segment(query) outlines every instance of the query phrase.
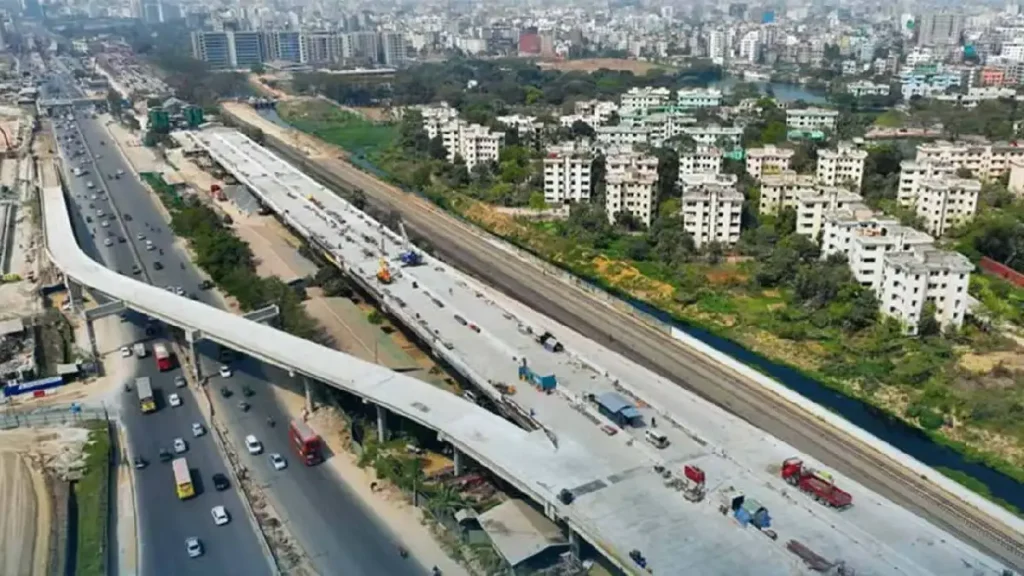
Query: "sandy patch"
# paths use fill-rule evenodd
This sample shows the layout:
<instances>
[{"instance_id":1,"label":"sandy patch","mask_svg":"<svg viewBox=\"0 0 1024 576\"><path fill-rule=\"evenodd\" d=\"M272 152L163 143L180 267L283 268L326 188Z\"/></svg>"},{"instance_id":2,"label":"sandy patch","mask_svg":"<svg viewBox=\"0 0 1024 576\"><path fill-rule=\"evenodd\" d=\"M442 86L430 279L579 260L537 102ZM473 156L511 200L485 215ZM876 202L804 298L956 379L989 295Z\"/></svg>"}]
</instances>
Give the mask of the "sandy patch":
<instances>
[{"instance_id":1,"label":"sandy patch","mask_svg":"<svg viewBox=\"0 0 1024 576\"><path fill-rule=\"evenodd\" d=\"M538 62L538 66L543 69L551 69L565 72L578 71L592 73L602 69L617 71L624 71L639 75L645 74L654 69L669 69L664 66L649 62L627 59L605 58L595 58L591 59L548 61Z\"/></svg>"},{"instance_id":2,"label":"sandy patch","mask_svg":"<svg viewBox=\"0 0 1024 576\"><path fill-rule=\"evenodd\" d=\"M971 373L978 374L988 374L994 369L998 367L1011 371L1024 371L1024 356L1018 351L1001 351L982 354L966 353L961 356L959 362L960 366Z\"/></svg>"}]
</instances>

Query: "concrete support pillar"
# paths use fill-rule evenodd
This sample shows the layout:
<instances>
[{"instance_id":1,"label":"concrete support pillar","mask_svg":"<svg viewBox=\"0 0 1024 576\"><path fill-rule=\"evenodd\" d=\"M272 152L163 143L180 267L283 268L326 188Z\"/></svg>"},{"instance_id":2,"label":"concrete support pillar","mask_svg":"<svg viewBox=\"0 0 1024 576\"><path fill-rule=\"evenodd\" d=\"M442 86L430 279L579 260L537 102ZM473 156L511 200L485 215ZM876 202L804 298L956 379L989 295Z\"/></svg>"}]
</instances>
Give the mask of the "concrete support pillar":
<instances>
[{"instance_id":1,"label":"concrete support pillar","mask_svg":"<svg viewBox=\"0 0 1024 576\"><path fill-rule=\"evenodd\" d=\"M304 391L305 399L305 409L307 414L312 414L314 406L313 404L311 388L309 380L307 377L303 376L302 379ZM380 408L378 406L378 411Z\"/></svg>"},{"instance_id":2,"label":"concrete support pillar","mask_svg":"<svg viewBox=\"0 0 1024 576\"><path fill-rule=\"evenodd\" d=\"M387 412L385 408L379 405L376 406L377 414L377 421L378 441L382 443L386 442L388 438L387 421Z\"/></svg>"},{"instance_id":3,"label":"concrete support pillar","mask_svg":"<svg viewBox=\"0 0 1024 576\"><path fill-rule=\"evenodd\" d=\"M578 560L580 559L582 541L577 531L570 526L569 529L569 549L574 558Z\"/></svg>"},{"instance_id":4,"label":"concrete support pillar","mask_svg":"<svg viewBox=\"0 0 1024 576\"><path fill-rule=\"evenodd\" d=\"M85 322L88 339L91 353L96 360L96 366L102 366L102 365L94 328L93 321L83 314L83 318Z\"/></svg>"},{"instance_id":5,"label":"concrete support pillar","mask_svg":"<svg viewBox=\"0 0 1024 576\"><path fill-rule=\"evenodd\" d=\"M461 476L464 472L464 466L463 457L461 452L458 448L453 446L453 450L454 472L456 476Z\"/></svg>"},{"instance_id":6,"label":"concrete support pillar","mask_svg":"<svg viewBox=\"0 0 1024 576\"><path fill-rule=\"evenodd\" d=\"M189 348L189 354L193 368L193 374L194 378L197 383L201 382L202 372L199 353L198 350L198 342L200 339L200 335L198 331L192 330L186 330L185 333Z\"/></svg>"}]
</instances>

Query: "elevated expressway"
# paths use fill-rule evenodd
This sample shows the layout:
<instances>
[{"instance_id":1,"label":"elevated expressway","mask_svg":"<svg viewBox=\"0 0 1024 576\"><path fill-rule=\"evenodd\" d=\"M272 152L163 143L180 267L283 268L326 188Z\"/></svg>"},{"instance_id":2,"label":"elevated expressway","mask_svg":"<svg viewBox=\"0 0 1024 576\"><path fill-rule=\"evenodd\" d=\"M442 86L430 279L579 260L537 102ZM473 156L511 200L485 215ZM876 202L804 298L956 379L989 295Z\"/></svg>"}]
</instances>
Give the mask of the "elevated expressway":
<instances>
[{"instance_id":1,"label":"elevated expressway","mask_svg":"<svg viewBox=\"0 0 1024 576\"><path fill-rule=\"evenodd\" d=\"M270 328L113 273L88 258L76 244L61 188L44 189L44 220L49 256L72 281L91 287L163 322L183 328L192 340L209 339L286 370L353 393L378 406L381 422L389 411L436 431L456 449L456 461L461 453L480 463L541 505L548 516L561 522L625 570L635 570L626 553L633 548L641 549L658 573L674 573L682 568L691 573L718 574L743 573L756 564L761 574L787 574L808 572L779 542L774 542L755 531L741 529L721 517L712 503L694 506L666 489L660 476L651 472L656 461L626 442L604 452L594 451L591 440L570 434L551 435L543 430L528 432L483 409L429 385ZM812 503L792 506L785 534L795 534L831 558L842 557L872 573L933 574L996 573L996 564L906 512L864 491L859 494L868 505L854 508L870 516L875 508L885 508L879 522L894 525L890 534L868 533L868 528L849 525L833 513ZM728 470L724 483L736 481L754 488L763 475ZM275 177L294 178L294 169L263 164ZM783 493L766 494L779 509L794 498ZM923 553L914 551L912 543L922 541L944 543ZM577 499L567 506L557 499L563 489L572 490ZM724 467L729 458L717 457L708 461ZM363 215L357 215L372 231L376 225ZM316 185L306 176L303 186ZM302 208L314 213L310 201ZM434 268L422 268L428 278ZM372 238L362 248L370 250Z\"/></svg>"}]
</instances>

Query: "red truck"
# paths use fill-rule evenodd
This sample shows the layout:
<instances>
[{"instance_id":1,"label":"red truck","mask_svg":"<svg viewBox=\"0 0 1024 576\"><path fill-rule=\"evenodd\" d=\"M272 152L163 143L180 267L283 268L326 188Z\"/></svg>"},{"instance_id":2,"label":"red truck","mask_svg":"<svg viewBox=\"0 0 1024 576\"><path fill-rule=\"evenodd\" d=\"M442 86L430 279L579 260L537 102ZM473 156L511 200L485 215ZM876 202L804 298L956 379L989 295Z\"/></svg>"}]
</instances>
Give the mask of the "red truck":
<instances>
[{"instance_id":1,"label":"red truck","mask_svg":"<svg viewBox=\"0 0 1024 576\"><path fill-rule=\"evenodd\" d=\"M298 455L307 466L312 466L323 461L322 446L322 440L304 421L292 419L289 428L289 437L293 447Z\"/></svg>"},{"instance_id":2,"label":"red truck","mask_svg":"<svg viewBox=\"0 0 1024 576\"><path fill-rule=\"evenodd\" d=\"M161 372L173 369L173 361L171 356L167 349L166 345L162 343L158 343L153 345L153 351L157 366Z\"/></svg>"},{"instance_id":3,"label":"red truck","mask_svg":"<svg viewBox=\"0 0 1024 576\"><path fill-rule=\"evenodd\" d=\"M804 466L802 460L796 457L785 460L782 465L781 475L784 480L790 484L809 494L820 503L837 508L845 508L852 505L852 496L835 485L834 480L830 474Z\"/></svg>"}]
</instances>

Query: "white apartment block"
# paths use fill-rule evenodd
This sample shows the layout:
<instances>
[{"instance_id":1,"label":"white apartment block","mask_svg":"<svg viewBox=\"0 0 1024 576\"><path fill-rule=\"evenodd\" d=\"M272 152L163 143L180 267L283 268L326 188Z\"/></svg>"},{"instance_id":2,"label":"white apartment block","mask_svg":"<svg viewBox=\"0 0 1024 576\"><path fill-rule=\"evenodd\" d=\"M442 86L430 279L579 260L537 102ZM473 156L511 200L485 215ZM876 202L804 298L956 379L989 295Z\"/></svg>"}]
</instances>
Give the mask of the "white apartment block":
<instances>
[{"instance_id":1,"label":"white apartment block","mask_svg":"<svg viewBox=\"0 0 1024 576\"><path fill-rule=\"evenodd\" d=\"M888 96L890 92L890 85L886 84L877 84L866 80L849 83L846 87L847 92L855 97L874 96Z\"/></svg>"},{"instance_id":2,"label":"white apartment block","mask_svg":"<svg viewBox=\"0 0 1024 576\"><path fill-rule=\"evenodd\" d=\"M835 131L839 111L812 107L804 109L787 109L786 114L786 119L787 129Z\"/></svg>"},{"instance_id":3,"label":"white apartment block","mask_svg":"<svg viewBox=\"0 0 1024 576\"><path fill-rule=\"evenodd\" d=\"M1008 184L1009 191L1018 196L1024 195L1024 159L1020 158L1015 158L1010 161L1010 174Z\"/></svg>"},{"instance_id":4,"label":"white apartment block","mask_svg":"<svg viewBox=\"0 0 1024 576\"><path fill-rule=\"evenodd\" d=\"M765 175L782 173L789 170L792 157L795 153L794 149L780 148L774 145L768 145L760 148L751 148L746 151L746 171L753 179L760 179Z\"/></svg>"},{"instance_id":5,"label":"white apartment block","mask_svg":"<svg viewBox=\"0 0 1024 576\"><path fill-rule=\"evenodd\" d=\"M816 172L819 183L825 186L836 186L845 185L855 190L859 190L862 184L865 164L868 155L866 151L857 148L850 144L842 143L834 150L819 150L818 155Z\"/></svg>"},{"instance_id":6,"label":"white apartment block","mask_svg":"<svg viewBox=\"0 0 1024 576\"><path fill-rule=\"evenodd\" d=\"M863 200L861 196L844 188L832 186L821 186L808 190L800 190L795 193L793 200L794 207L797 215L796 226L796 232L807 236L817 242L819 235L823 229L826 217L831 212L842 210L869 210L862 204Z\"/></svg>"},{"instance_id":7,"label":"white apartment block","mask_svg":"<svg viewBox=\"0 0 1024 576\"><path fill-rule=\"evenodd\" d=\"M602 101L598 100L590 100L588 101L579 101L574 104L574 113L578 115L592 117L597 125L601 125L607 122L611 116L619 111L619 105L613 102Z\"/></svg>"},{"instance_id":8,"label":"white apartment block","mask_svg":"<svg viewBox=\"0 0 1024 576\"><path fill-rule=\"evenodd\" d=\"M712 186L731 187L735 188L738 182L738 178L735 174L723 173L711 174L713 173L694 173L680 176L679 182L681 191L684 195L690 189L703 186Z\"/></svg>"},{"instance_id":9,"label":"white apartment block","mask_svg":"<svg viewBox=\"0 0 1024 576\"><path fill-rule=\"evenodd\" d=\"M917 145L916 162L934 162L938 164L950 166L953 172L960 168L965 168L971 171L974 177L984 180L993 180L1010 171L1010 160L1024 158L1024 148L1008 143L995 143L982 145L959 142L940 141Z\"/></svg>"},{"instance_id":10,"label":"white apartment block","mask_svg":"<svg viewBox=\"0 0 1024 576\"><path fill-rule=\"evenodd\" d=\"M497 162L505 134L498 132L494 132L484 126L476 124L470 124L461 120L456 120L448 123L440 128L441 138L448 155L447 160L454 163L457 157L461 157L465 162L467 169L471 170L480 162Z\"/></svg>"},{"instance_id":11,"label":"white apartment block","mask_svg":"<svg viewBox=\"0 0 1024 576\"><path fill-rule=\"evenodd\" d=\"M688 187L682 195L682 213L684 229L694 240L695 246L700 247L712 242L728 245L736 244L740 237L743 194L731 186L714 183L707 183L693 187Z\"/></svg>"},{"instance_id":12,"label":"white apartment block","mask_svg":"<svg viewBox=\"0 0 1024 576\"><path fill-rule=\"evenodd\" d=\"M495 121L509 129L514 129L522 137L529 137L534 135L539 131L543 129L543 123L537 121L536 117L515 114L517 115L497 116Z\"/></svg>"},{"instance_id":13,"label":"white apartment block","mask_svg":"<svg viewBox=\"0 0 1024 576\"><path fill-rule=\"evenodd\" d=\"M953 175L939 178L924 179L919 184L915 201L915 212L925 221L925 231L936 237L942 236L952 228L971 219L976 212L978 199L982 186L977 180L958 178Z\"/></svg>"},{"instance_id":14,"label":"white apartment block","mask_svg":"<svg viewBox=\"0 0 1024 576\"><path fill-rule=\"evenodd\" d=\"M720 138L731 141L734 146L739 144L742 138L743 130L737 127L729 127L717 125L708 125L706 126L686 126L681 128L681 133L691 137L699 144L710 145L716 145Z\"/></svg>"},{"instance_id":15,"label":"white apartment block","mask_svg":"<svg viewBox=\"0 0 1024 576\"><path fill-rule=\"evenodd\" d=\"M764 175L761 179L761 185L759 209L760 214L774 214L785 208L796 208L795 200L798 193L815 190L816 180L813 175L798 174L792 171L786 171L778 174Z\"/></svg>"},{"instance_id":16,"label":"white apartment block","mask_svg":"<svg viewBox=\"0 0 1024 576\"><path fill-rule=\"evenodd\" d=\"M645 113L653 108L658 108L667 106L672 92L666 88L634 87L621 96L621 110L625 113L638 112Z\"/></svg>"},{"instance_id":17,"label":"white apartment block","mask_svg":"<svg viewBox=\"0 0 1024 576\"><path fill-rule=\"evenodd\" d=\"M692 150L679 152L679 174L680 178L690 174L705 173L716 174L721 172L723 158L723 154L722 150L713 146L698 146Z\"/></svg>"},{"instance_id":18,"label":"white apartment block","mask_svg":"<svg viewBox=\"0 0 1024 576\"><path fill-rule=\"evenodd\" d=\"M906 252L918 247L932 246L933 240L928 234L899 224L895 219L855 206L847 209L830 212L826 217L823 229L821 245L823 258L836 254L842 254L846 256L854 277L862 286L873 289L879 296L883 285L883 262L885 254Z\"/></svg>"},{"instance_id":19,"label":"white apartment block","mask_svg":"<svg viewBox=\"0 0 1024 576\"><path fill-rule=\"evenodd\" d=\"M614 147L642 145L646 145L650 144L651 136L651 129L647 127L619 125L615 126L603 126L596 128L596 138L598 143L605 147Z\"/></svg>"},{"instance_id":20,"label":"white apartment block","mask_svg":"<svg viewBox=\"0 0 1024 576\"><path fill-rule=\"evenodd\" d=\"M720 90L711 88L708 89L696 88L694 89L680 89L677 94L677 106L681 108L688 109L709 108L720 107L722 103L722 93Z\"/></svg>"},{"instance_id":21,"label":"white apartment block","mask_svg":"<svg viewBox=\"0 0 1024 576\"><path fill-rule=\"evenodd\" d=\"M606 199L606 212L610 222L614 223L618 213L624 211L629 213L639 221L649 227L653 219L656 200L656 194L657 174L645 172L638 170L607 172L605 193Z\"/></svg>"},{"instance_id":22,"label":"white apartment block","mask_svg":"<svg viewBox=\"0 0 1024 576\"><path fill-rule=\"evenodd\" d=\"M955 175L956 169L953 165L927 161L921 162L910 160L901 161L901 167L897 195L898 203L909 208L915 206L920 184L924 180Z\"/></svg>"},{"instance_id":23,"label":"white apartment block","mask_svg":"<svg viewBox=\"0 0 1024 576\"><path fill-rule=\"evenodd\" d=\"M446 102L442 102L436 105L425 105L416 108L422 116L424 129L430 139L436 138L440 133L441 127L449 123L458 119L459 113L457 109L450 107Z\"/></svg>"},{"instance_id":24,"label":"white apartment block","mask_svg":"<svg viewBox=\"0 0 1024 576\"><path fill-rule=\"evenodd\" d=\"M654 147L660 147L667 140L681 134L683 126L693 126L697 118L676 112L659 112L646 114L636 113L623 115L620 119L619 127L648 128L648 144Z\"/></svg>"},{"instance_id":25,"label":"white apartment block","mask_svg":"<svg viewBox=\"0 0 1024 576\"><path fill-rule=\"evenodd\" d=\"M659 162L656 156L644 154L634 150L630 147L624 146L607 149L605 156L605 167L606 173L634 171L646 174L652 174L656 176Z\"/></svg>"},{"instance_id":26,"label":"white apartment block","mask_svg":"<svg viewBox=\"0 0 1024 576\"><path fill-rule=\"evenodd\" d=\"M935 304L936 320L943 326L962 326L968 305L968 287L973 265L968 258L959 253L940 250L930 245L915 247L908 251L888 254L883 258L882 287L878 296L882 313L900 319L908 334L917 334L925 304L929 302Z\"/></svg>"},{"instance_id":27,"label":"white apartment block","mask_svg":"<svg viewBox=\"0 0 1024 576\"><path fill-rule=\"evenodd\" d=\"M585 202L590 200L591 180L591 170L593 157L587 146L568 145L549 147L546 156L543 161L544 173L544 194L546 203L550 205L557 205L575 202Z\"/></svg>"}]
</instances>

